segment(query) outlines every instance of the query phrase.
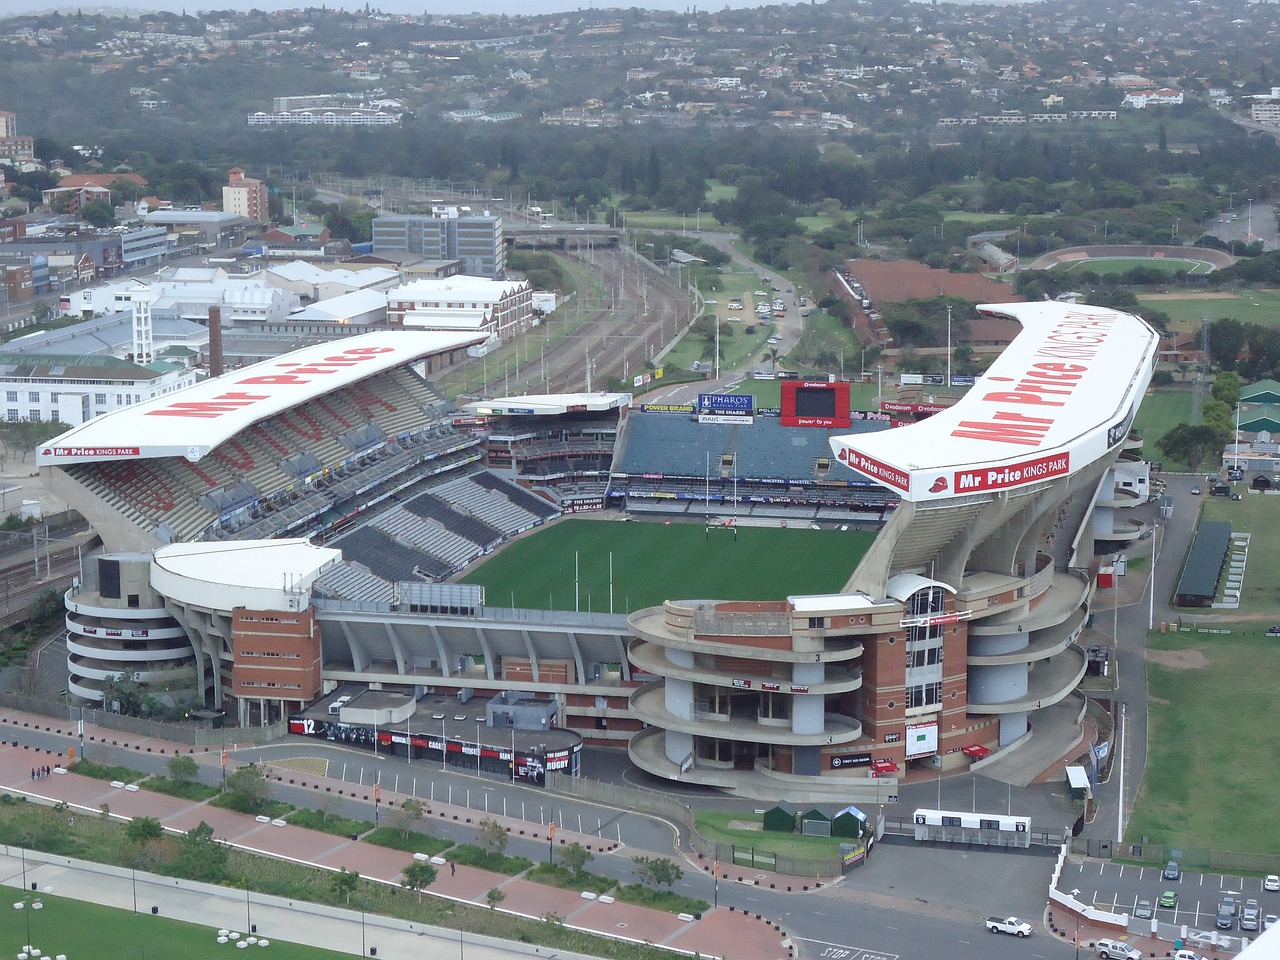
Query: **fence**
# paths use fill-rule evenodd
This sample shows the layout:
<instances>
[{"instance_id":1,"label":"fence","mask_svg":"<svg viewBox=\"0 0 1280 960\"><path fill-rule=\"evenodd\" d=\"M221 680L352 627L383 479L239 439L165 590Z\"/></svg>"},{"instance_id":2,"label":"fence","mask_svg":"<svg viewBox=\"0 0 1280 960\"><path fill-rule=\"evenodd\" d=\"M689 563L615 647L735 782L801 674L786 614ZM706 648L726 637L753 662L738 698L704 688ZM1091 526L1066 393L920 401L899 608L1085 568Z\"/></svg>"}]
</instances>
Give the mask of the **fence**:
<instances>
[{"instance_id":1,"label":"fence","mask_svg":"<svg viewBox=\"0 0 1280 960\"><path fill-rule=\"evenodd\" d=\"M192 747L214 748L233 743L237 745L260 745L279 739L288 732L287 719L264 727L215 729L208 726L170 723L122 715L96 709L84 708L61 701L52 701L0 691L0 707L8 708L66 721L73 725L82 719L87 727L94 726L142 737L164 740Z\"/></svg>"},{"instance_id":2,"label":"fence","mask_svg":"<svg viewBox=\"0 0 1280 960\"><path fill-rule=\"evenodd\" d=\"M1214 850L1206 848L1191 848L1149 843L1129 844L1104 840L1076 838L1072 843L1072 852L1090 856L1148 865L1162 865L1169 860L1177 860L1184 871L1238 874L1236 873L1265 874L1280 872L1280 864L1274 854Z\"/></svg>"},{"instance_id":3,"label":"fence","mask_svg":"<svg viewBox=\"0 0 1280 960\"><path fill-rule=\"evenodd\" d=\"M708 860L787 875L801 877L838 876L843 872L841 858L837 855L817 858L799 857L732 844L715 842L704 837L696 830L692 808L662 793L595 781L549 772L546 776L546 786L549 790L596 801L614 807L652 814L679 823L688 830L691 845L696 853Z\"/></svg>"}]
</instances>

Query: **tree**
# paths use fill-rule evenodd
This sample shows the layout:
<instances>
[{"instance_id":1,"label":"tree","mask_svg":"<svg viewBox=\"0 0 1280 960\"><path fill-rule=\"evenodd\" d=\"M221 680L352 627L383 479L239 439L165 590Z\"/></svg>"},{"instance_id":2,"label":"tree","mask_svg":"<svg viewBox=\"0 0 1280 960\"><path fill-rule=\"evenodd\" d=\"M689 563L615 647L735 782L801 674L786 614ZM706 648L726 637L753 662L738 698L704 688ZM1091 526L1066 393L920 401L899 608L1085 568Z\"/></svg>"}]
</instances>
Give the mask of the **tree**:
<instances>
[{"instance_id":1,"label":"tree","mask_svg":"<svg viewBox=\"0 0 1280 960\"><path fill-rule=\"evenodd\" d=\"M177 783L182 784L195 779L198 773L198 766L195 760L190 756L176 755L168 763L169 778Z\"/></svg>"},{"instance_id":2,"label":"tree","mask_svg":"<svg viewBox=\"0 0 1280 960\"><path fill-rule=\"evenodd\" d=\"M407 839L413 827L413 824L423 816L425 809L423 802L415 798L409 798L404 801L401 807L393 817L394 826L399 830L402 838Z\"/></svg>"},{"instance_id":3,"label":"tree","mask_svg":"<svg viewBox=\"0 0 1280 960\"><path fill-rule=\"evenodd\" d=\"M492 855L501 855L505 850L508 840L508 832L495 819L489 818L479 822L479 841L482 848Z\"/></svg>"},{"instance_id":4,"label":"tree","mask_svg":"<svg viewBox=\"0 0 1280 960\"><path fill-rule=\"evenodd\" d=\"M238 769L228 776L226 782L226 791L232 797L239 808L246 812L256 812L264 807L269 796L269 786L265 778L263 770L254 764L249 764Z\"/></svg>"},{"instance_id":5,"label":"tree","mask_svg":"<svg viewBox=\"0 0 1280 960\"><path fill-rule=\"evenodd\" d=\"M1223 403L1232 408L1239 402L1243 385L1239 375L1230 371L1222 371L1216 377L1212 389L1212 395L1214 399Z\"/></svg>"},{"instance_id":6,"label":"tree","mask_svg":"<svg viewBox=\"0 0 1280 960\"><path fill-rule=\"evenodd\" d=\"M126 827L125 833L128 840L142 846L163 836L163 826L158 818L142 816L133 818Z\"/></svg>"},{"instance_id":7,"label":"tree","mask_svg":"<svg viewBox=\"0 0 1280 960\"><path fill-rule=\"evenodd\" d=\"M336 895L341 896L346 904L350 904L350 896L357 889L360 878L358 873L352 872L343 867L339 871L331 875L331 887Z\"/></svg>"},{"instance_id":8,"label":"tree","mask_svg":"<svg viewBox=\"0 0 1280 960\"><path fill-rule=\"evenodd\" d=\"M777 347L771 347L768 351L767 355L770 361L773 372L776 374L777 366L781 353Z\"/></svg>"},{"instance_id":9,"label":"tree","mask_svg":"<svg viewBox=\"0 0 1280 960\"><path fill-rule=\"evenodd\" d=\"M178 856L174 866L174 875L193 880L218 883L225 879L229 849L214 838L212 827L202 820L199 825L191 829L180 841Z\"/></svg>"},{"instance_id":10,"label":"tree","mask_svg":"<svg viewBox=\"0 0 1280 960\"><path fill-rule=\"evenodd\" d=\"M1176 426L1159 439L1157 444L1164 455L1172 460L1187 463L1192 472L1196 472L1201 462L1209 455L1220 450L1229 438L1219 430L1209 425L1200 425L1194 426L1183 423Z\"/></svg>"},{"instance_id":11,"label":"tree","mask_svg":"<svg viewBox=\"0 0 1280 960\"><path fill-rule=\"evenodd\" d=\"M561 864L571 872L575 877L581 874L586 864L593 858L593 854L577 842L570 844L561 851Z\"/></svg>"},{"instance_id":12,"label":"tree","mask_svg":"<svg viewBox=\"0 0 1280 960\"><path fill-rule=\"evenodd\" d=\"M683 877L683 870L671 860L663 858L652 858L644 856L637 856L632 858L636 866L638 875L642 883L653 887L672 886Z\"/></svg>"},{"instance_id":13,"label":"tree","mask_svg":"<svg viewBox=\"0 0 1280 960\"><path fill-rule=\"evenodd\" d=\"M402 873L402 886L411 890L420 891L430 886L437 878L437 871L430 863L414 860L406 866Z\"/></svg>"},{"instance_id":14,"label":"tree","mask_svg":"<svg viewBox=\"0 0 1280 960\"><path fill-rule=\"evenodd\" d=\"M505 893L496 886L487 891L485 895L485 899L491 910L496 908L499 904L505 900Z\"/></svg>"},{"instance_id":15,"label":"tree","mask_svg":"<svg viewBox=\"0 0 1280 960\"><path fill-rule=\"evenodd\" d=\"M103 228L114 226L115 218L112 208L105 200L93 200L83 206L80 210L80 218L94 227Z\"/></svg>"}]
</instances>

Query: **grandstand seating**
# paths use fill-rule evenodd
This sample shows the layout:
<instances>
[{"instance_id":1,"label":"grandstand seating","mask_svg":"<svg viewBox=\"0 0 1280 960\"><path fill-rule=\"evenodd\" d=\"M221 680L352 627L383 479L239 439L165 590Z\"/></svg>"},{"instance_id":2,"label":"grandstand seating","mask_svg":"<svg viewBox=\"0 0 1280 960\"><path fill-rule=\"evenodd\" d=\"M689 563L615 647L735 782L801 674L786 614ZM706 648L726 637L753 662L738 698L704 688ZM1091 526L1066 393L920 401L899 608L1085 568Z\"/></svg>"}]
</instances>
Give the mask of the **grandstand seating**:
<instances>
[{"instance_id":1,"label":"grandstand seating","mask_svg":"<svg viewBox=\"0 0 1280 960\"><path fill-rule=\"evenodd\" d=\"M361 564L343 561L329 568L315 581L314 588L317 595L337 599L378 603L387 603L393 601L396 595L395 585L374 574Z\"/></svg>"},{"instance_id":2,"label":"grandstand seating","mask_svg":"<svg viewBox=\"0 0 1280 960\"><path fill-rule=\"evenodd\" d=\"M548 519L558 514L558 510L545 500L514 484L507 483L490 474L480 473L474 476L475 482L490 491L506 497L516 505L543 520Z\"/></svg>"}]
</instances>

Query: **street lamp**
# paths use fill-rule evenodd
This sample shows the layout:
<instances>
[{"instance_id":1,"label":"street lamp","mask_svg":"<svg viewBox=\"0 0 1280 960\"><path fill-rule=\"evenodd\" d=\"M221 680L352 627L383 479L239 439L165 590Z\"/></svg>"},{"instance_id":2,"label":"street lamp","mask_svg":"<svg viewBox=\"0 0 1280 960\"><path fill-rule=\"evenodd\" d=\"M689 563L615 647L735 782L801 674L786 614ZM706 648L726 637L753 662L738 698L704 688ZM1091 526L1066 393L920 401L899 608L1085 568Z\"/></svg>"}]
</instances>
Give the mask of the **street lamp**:
<instances>
[{"instance_id":1,"label":"street lamp","mask_svg":"<svg viewBox=\"0 0 1280 960\"><path fill-rule=\"evenodd\" d=\"M483 722L482 718L476 718L477 731L476 740L477 755L476 768L477 776L481 775L481 757L482 753L481 738L481 729Z\"/></svg>"}]
</instances>

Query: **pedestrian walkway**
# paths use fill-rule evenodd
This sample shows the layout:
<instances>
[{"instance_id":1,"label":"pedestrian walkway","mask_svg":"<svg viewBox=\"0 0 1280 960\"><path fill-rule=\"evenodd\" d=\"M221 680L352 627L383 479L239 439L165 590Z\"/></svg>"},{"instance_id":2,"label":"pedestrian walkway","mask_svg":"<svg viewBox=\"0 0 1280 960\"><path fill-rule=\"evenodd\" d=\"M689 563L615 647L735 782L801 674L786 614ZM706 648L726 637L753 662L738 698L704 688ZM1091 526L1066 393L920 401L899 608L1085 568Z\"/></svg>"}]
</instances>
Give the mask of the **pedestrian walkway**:
<instances>
[{"instance_id":1,"label":"pedestrian walkway","mask_svg":"<svg viewBox=\"0 0 1280 960\"><path fill-rule=\"evenodd\" d=\"M250 852L334 870L347 869L375 882L398 885L405 867L414 860L410 854L354 840L148 791L131 784L111 783L66 772L61 751L38 750L23 741L23 730L58 732L58 722L7 711L0 718L0 789L44 803L65 802L70 809L94 814L107 810L112 818L156 817L165 828L184 833L204 821L212 827L215 837ZM487 908L486 893L496 887L504 893L501 911L536 919L552 913L564 918L566 926L617 938L654 943L689 953L723 957L726 944L734 944L734 960L779 960L790 955L782 930L769 921L729 909L715 909L695 919L561 889L460 864L443 869L445 859L435 858L439 874L429 893ZM373 801L378 797L373 788L285 771L271 773L276 781L330 795ZM113 747L163 755L183 754L190 751L161 740L112 738ZM428 802L425 819L441 818L467 825L482 818L475 810ZM553 840L565 845L577 842L597 853L613 852L618 844L559 830ZM513 835L539 839L546 836L541 825L492 816ZM382 807L399 808L407 797L382 791ZM33 780L33 769L47 765L57 773ZM453 939L455 931L434 931L431 935ZM194 913L195 922L212 923L205 913ZM321 938L316 945L331 945L343 939ZM152 878L167 890L170 878ZM298 939L283 933L273 934L282 940Z\"/></svg>"}]
</instances>

